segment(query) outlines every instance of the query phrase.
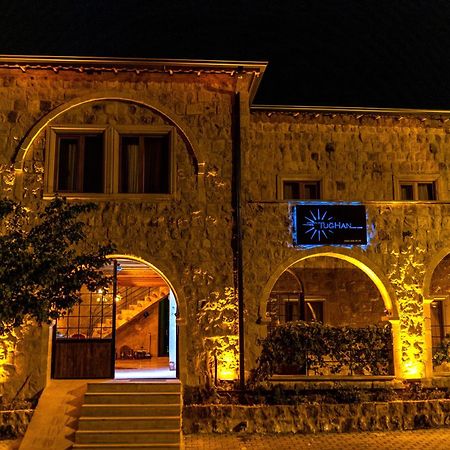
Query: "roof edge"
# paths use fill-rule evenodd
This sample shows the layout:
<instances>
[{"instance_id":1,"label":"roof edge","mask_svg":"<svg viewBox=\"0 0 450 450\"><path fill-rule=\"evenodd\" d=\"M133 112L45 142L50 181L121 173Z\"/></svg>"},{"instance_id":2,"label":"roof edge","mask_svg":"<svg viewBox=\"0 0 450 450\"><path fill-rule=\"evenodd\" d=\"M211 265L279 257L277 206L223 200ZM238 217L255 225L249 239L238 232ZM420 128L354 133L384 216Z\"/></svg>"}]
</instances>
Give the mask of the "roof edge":
<instances>
[{"instance_id":1,"label":"roof edge","mask_svg":"<svg viewBox=\"0 0 450 450\"><path fill-rule=\"evenodd\" d=\"M180 67L196 69L202 69L207 68L239 71L241 69L258 71L262 74L266 69L268 61L245 61L223 60L183 59L138 58L104 57L68 56L28 55L0 55L0 64L35 65L81 66L88 64L92 66L121 67L135 68L156 67L160 68L169 67Z\"/></svg>"},{"instance_id":2,"label":"roof edge","mask_svg":"<svg viewBox=\"0 0 450 450\"><path fill-rule=\"evenodd\" d=\"M399 108L387 108L365 107L353 107L331 106L302 106L280 105L251 105L251 111L258 111L294 113L310 112L313 113L325 113L336 114L340 113L357 114L369 114L401 116L406 115L411 115L415 116L426 115L445 116L450 115L450 110L417 109Z\"/></svg>"}]
</instances>

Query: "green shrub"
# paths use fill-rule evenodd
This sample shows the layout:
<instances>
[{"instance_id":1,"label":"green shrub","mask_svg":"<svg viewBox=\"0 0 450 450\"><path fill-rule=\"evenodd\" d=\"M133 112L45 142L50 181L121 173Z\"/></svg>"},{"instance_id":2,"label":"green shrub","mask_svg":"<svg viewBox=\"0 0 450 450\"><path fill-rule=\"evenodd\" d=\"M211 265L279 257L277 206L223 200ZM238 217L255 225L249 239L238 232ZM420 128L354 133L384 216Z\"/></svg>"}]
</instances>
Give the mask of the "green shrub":
<instances>
[{"instance_id":1,"label":"green shrub","mask_svg":"<svg viewBox=\"0 0 450 450\"><path fill-rule=\"evenodd\" d=\"M361 328L339 327L333 327L317 322L309 322L297 321L283 324L270 331L267 337L259 342L262 348L257 367L253 372L251 378L252 382L263 381L278 373L291 373L306 374L306 368L321 376L326 372L333 374L340 373L345 369L349 375L360 374L383 375L391 373L392 347L392 333L390 324L383 326L369 326Z\"/></svg>"},{"instance_id":2,"label":"green shrub","mask_svg":"<svg viewBox=\"0 0 450 450\"><path fill-rule=\"evenodd\" d=\"M444 363L449 363L450 361L450 334L446 334L445 338L441 342L436 350L433 355L433 366L438 366Z\"/></svg>"}]
</instances>

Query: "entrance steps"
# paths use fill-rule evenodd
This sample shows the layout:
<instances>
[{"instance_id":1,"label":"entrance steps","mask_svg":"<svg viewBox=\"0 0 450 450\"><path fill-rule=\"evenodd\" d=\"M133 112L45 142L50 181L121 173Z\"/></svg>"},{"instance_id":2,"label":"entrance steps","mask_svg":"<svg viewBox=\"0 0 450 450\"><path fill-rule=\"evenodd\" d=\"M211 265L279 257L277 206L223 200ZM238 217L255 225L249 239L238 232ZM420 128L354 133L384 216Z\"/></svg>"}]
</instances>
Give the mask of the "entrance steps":
<instances>
[{"instance_id":1,"label":"entrance steps","mask_svg":"<svg viewBox=\"0 0 450 450\"><path fill-rule=\"evenodd\" d=\"M75 438L74 450L79 449L91 450L98 449L104 450L133 449L150 449L157 450L180 449L181 441L181 385L178 380L155 382L121 382L89 383L85 394Z\"/></svg>"}]
</instances>

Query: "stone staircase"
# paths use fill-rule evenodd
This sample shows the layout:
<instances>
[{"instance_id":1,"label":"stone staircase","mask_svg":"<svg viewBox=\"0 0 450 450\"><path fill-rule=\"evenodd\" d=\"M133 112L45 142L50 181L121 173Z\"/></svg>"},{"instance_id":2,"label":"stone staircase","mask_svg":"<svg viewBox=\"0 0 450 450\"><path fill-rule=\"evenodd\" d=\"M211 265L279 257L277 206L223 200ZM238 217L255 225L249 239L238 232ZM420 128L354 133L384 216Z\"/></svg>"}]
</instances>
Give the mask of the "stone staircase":
<instances>
[{"instance_id":1,"label":"stone staircase","mask_svg":"<svg viewBox=\"0 0 450 450\"><path fill-rule=\"evenodd\" d=\"M73 449L80 449L89 450L148 449L159 450L180 449L181 441L181 385L177 379L158 382L123 382L89 383L84 399Z\"/></svg>"}]
</instances>

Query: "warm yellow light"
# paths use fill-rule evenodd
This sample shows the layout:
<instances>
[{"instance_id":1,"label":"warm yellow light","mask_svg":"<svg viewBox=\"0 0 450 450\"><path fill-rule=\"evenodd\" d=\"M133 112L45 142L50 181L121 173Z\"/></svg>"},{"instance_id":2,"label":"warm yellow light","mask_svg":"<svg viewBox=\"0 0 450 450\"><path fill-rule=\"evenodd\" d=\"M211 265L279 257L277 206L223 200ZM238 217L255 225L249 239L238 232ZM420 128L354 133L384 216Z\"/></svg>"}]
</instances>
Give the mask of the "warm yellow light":
<instances>
[{"instance_id":1,"label":"warm yellow light","mask_svg":"<svg viewBox=\"0 0 450 450\"><path fill-rule=\"evenodd\" d=\"M6 382L11 375L11 368L13 368L13 362L15 349L15 345L8 335L0 336L0 383Z\"/></svg>"},{"instance_id":2,"label":"warm yellow light","mask_svg":"<svg viewBox=\"0 0 450 450\"><path fill-rule=\"evenodd\" d=\"M422 363L418 362L409 361L405 361L404 363L403 361L403 375L405 379L418 379L423 377L423 372Z\"/></svg>"},{"instance_id":3,"label":"warm yellow light","mask_svg":"<svg viewBox=\"0 0 450 450\"><path fill-rule=\"evenodd\" d=\"M227 335L223 336L217 336L204 339L208 349L209 357L209 364L212 370L215 374L215 380L225 380L229 381L238 379L239 367L239 341L237 335Z\"/></svg>"},{"instance_id":4,"label":"warm yellow light","mask_svg":"<svg viewBox=\"0 0 450 450\"><path fill-rule=\"evenodd\" d=\"M314 257L320 256L321 257L326 256L335 258L343 260L348 262L355 266L365 273L372 281L380 292L382 298L388 315L393 315L393 307L391 299L389 294L384 284L375 272L364 263L357 259L349 255L339 253L331 252L324 252L317 255L309 255L303 259L308 259Z\"/></svg>"},{"instance_id":5,"label":"warm yellow light","mask_svg":"<svg viewBox=\"0 0 450 450\"><path fill-rule=\"evenodd\" d=\"M224 351L220 356L218 363L217 375L219 380L236 380L238 377L238 363L237 358L233 351Z\"/></svg>"}]
</instances>

